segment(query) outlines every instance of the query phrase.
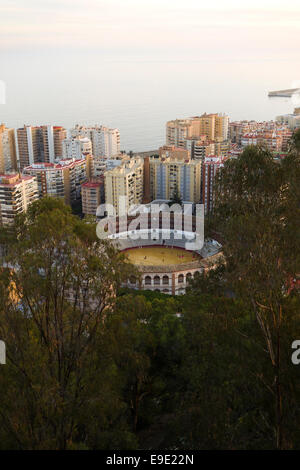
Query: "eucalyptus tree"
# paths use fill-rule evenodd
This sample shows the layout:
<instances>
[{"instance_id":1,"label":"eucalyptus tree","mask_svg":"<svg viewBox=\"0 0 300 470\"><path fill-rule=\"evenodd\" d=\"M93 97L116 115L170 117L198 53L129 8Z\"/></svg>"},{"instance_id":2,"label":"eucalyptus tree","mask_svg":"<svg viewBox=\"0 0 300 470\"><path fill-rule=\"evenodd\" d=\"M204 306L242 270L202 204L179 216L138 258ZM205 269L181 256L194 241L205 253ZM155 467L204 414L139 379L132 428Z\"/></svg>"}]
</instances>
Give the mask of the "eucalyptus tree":
<instances>
[{"instance_id":1,"label":"eucalyptus tree","mask_svg":"<svg viewBox=\"0 0 300 470\"><path fill-rule=\"evenodd\" d=\"M114 381L110 375L111 362L102 352L104 325L112 310L115 301L116 291L133 269L113 246L97 238L95 227L72 215L70 209L57 199L44 198L31 205L27 213L20 216L13 227L6 231L6 268L1 271L0 282L1 295L0 336L7 346L7 365L1 369L1 401L0 405L1 425L16 447L31 449L44 448L64 449L74 445L75 436L84 443L86 436L82 430L88 427L92 417L83 411L100 408L102 412L97 418L101 429L101 420L108 420L108 415L117 415L122 407L119 398L115 398Z\"/></svg>"}]
</instances>

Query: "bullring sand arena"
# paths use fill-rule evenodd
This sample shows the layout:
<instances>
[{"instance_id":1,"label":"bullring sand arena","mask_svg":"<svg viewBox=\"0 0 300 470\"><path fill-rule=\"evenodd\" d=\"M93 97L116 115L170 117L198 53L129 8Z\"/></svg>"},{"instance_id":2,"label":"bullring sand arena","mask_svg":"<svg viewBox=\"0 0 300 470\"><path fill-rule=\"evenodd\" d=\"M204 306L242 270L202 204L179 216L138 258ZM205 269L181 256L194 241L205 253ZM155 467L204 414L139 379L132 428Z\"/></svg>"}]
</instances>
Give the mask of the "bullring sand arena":
<instances>
[{"instance_id":1,"label":"bullring sand arena","mask_svg":"<svg viewBox=\"0 0 300 470\"><path fill-rule=\"evenodd\" d=\"M151 246L149 247L141 247L130 249L125 252L128 261L135 265L146 266L178 265L191 262L201 258L200 256L193 252L190 252L183 249L158 246Z\"/></svg>"},{"instance_id":2,"label":"bullring sand arena","mask_svg":"<svg viewBox=\"0 0 300 470\"><path fill-rule=\"evenodd\" d=\"M155 219L155 228L152 228L151 212L145 212L147 218L144 228L131 229L132 219L128 219L126 224L120 219L115 220L107 234L107 238L111 240L118 250L124 254L128 261L136 267L135 274L130 275L123 285L131 289L156 291L167 295L183 295L193 279L204 273L217 263L221 253L222 245L214 239L207 239L201 244L203 234L197 232L196 217L190 216L190 231L185 230L185 214L182 215L180 230L174 227L174 218L170 217L170 228L165 228L163 215Z\"/></svg>"}]
</instances>

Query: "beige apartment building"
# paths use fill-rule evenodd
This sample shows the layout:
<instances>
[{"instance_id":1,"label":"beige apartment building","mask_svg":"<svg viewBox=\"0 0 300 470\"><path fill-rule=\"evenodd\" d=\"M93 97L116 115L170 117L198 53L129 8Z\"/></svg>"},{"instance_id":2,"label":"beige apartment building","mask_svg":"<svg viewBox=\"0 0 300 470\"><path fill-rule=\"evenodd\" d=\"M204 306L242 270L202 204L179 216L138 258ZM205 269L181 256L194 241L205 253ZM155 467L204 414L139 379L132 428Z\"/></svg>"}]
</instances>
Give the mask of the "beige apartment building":
<instances>
[{"instance_id":1,"label":"beige apartment building","mask_svg":"<svg viewBox=\"0 0 300 470\"><path fill-rule=\"evenodd\" d=\"M113 169L116 167L120 166L124 161L129 160L131 160L129 156L125 154L120 154L112 158L98 157L94 157L93 160L93 172L92 176L95 178L100 178L105 172Z\"/></svg>"},{"instance_id":2,"label":"beige apartment building","mask_svg":"<svg viewBox=\"0 0 300 470\"><path fill-rule=\"evenodd\" d=\"M91 215L96 216L97 209L100 204L104 201L102 195L102 191L104 185L104 181L102 177L102 180L96 181L92 181L84 183L81 187L82 211L83 215Z\"/></svg>"},{"instance_id":3,"label":"beige apartment building","mask_svg":"<svg viewBox=\"0 0 300 470\"><path fill-rule=\"evenodd\" d=\"M149 161L150 181L150 195L151 199L168 200L172 199L175 191L178 190L183 201L195 202L196 203L200 201L201 191L201 160L175 160L169 157L165 158L156 158L152 157Z\"/></svg>"},{"instance_id":4,"label":"beige apartment building","mask_svg":"<svg viewBox=\"0 0 300 470\"><path fill-rule=\"evenodd\" d=\"M191 137L187 138L186 143L186 147L190 154L192 159L199 160L203 160L206 156L215 154L216 147L214 141L207 139L206 135L201 137L197 138Z\"/></svg>"},{"instance_id":5,"label":"beige apartment building","mask_svg":"<svg viewBox=\"0 0 300 470\"><path fill-rule=\"evenodd\" d=\"M186 139L192 135L192 124L191 119L178 119L167 122L166 127L166 145L169 146L174 146L174 147L186 149Z\"/></svg>"},{"instance_id":6,"label":"beige apartment building","mask_svg":"<svg viewBox=\"0 0 300 470\"><path fill-rule=\"evenodd\" d=\"M228 140L228 134L229 118L227 115L219 113L215 114L206 114L185 119L177 119L166 123L166 144L186 149L187 147L187 139L191 137L204 137L210 140Z\"/></svg>"},{"instance_id":7,"label":"beige apartment building","mask_svg":"<svg viewBox=\"0 0 300 470\"><path fill-rule=\"evenodd\" d=\"M127 212L131 205L142 204L143 198L144 164L143 158L138 157L123 161L121 165L109 171L105 172L104 176L105 186L105 200L106 204L111 204L115 209L117 215L121 214L122 208ZM124 202L124 206L122 207L121 197Z\"/></svg>"},{"instance_id":8,"label":"beige apartment building","mask_svg":"<svg viewBox=\"0 0 300 470\"><path fill-rule=\"evenodd\" d=\"M227 115L219 113L217 114L206 114L206 113L201 116L192 118L193 122L193 135L205 135L208 139L215 140L228 140L228 134L229 118Z\"/></svg>"},{"instance_id":9,"label":"beige apartment building","mask_svg":"<svg viewBox=\"0 0 300 470\"><path fill-rule=\"evenodd\" d=\"M17 163L15 141L15 136L14 129L10 128L6 128L5 124L1 124L0 127L0 173L2 174L7 172L16 171L17 169Z\"/></svg>"},{"instance_id":10,"label":"beige apartment building","mask_svg":"<svg viewBox=\"0 0 300 470\"><path fill-rule=\"evenodd\" d=\"M13 224L14 220L17 215L26 211L29 205L38 199L38 185L35 177L25 175L21 176L18 174L0 174L0 225L7 226Z\"/></svg>"}]
</instances>

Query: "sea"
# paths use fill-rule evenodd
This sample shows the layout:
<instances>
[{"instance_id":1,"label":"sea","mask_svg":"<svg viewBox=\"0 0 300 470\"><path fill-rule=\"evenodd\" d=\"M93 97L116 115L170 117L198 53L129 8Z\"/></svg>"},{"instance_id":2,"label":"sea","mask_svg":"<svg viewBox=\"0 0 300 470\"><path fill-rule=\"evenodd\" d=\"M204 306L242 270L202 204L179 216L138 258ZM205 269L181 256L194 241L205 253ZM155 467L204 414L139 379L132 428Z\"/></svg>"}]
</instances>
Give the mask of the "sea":
<instances>
[{"instance_id":1,"label":"sea","mask_svg":"<svg viewBox=\"0 0 300 470\"><path fill-rule=\"evenodd\" d=\"M288 98L268 98L268 91L279 89L291 88L293 83L300 78L299 62L267 60L201 60L169 59L159 60L138 58L102 56L95 51L65 54L58 51L46 53L35 51L34 53L14 51L0 54L0 78L5 84L5 104L0 104L0 121L11 127L48 124L64 126L69 129L76 124L92 125L99 124L119 129L121 138L121 150L139 152L156 149L165 143L165 125L168 120L200 115L205 112L210 113L220 112L228 114L231 121L244 119L261 121L275 119L278 114L292 113L295 104Z\"/></svg>"}]
</instances>

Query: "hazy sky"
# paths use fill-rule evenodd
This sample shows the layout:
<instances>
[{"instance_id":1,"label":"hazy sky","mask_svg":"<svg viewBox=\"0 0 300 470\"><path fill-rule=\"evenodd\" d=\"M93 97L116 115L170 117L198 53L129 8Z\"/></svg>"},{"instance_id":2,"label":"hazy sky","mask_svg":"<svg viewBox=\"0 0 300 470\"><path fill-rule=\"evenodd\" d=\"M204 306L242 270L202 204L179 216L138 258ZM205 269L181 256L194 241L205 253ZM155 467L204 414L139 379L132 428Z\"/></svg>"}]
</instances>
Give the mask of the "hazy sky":
<instances>
[{"instance_id":1,"label":"hazy sky","mask_svg":"<svg viewBox=\"0 0 300 470\"><path fill-rule=\"evenodd\" d=\"M53 49L57 48L60 52L74 50L96 50L111 59L126 57L142 60L198 60L217 59L256 60L260 58L271 60L287 60L294 58L299 61L300 4L299 0L244 0L211 0L207 1L197 0L0 0L0 51L32 51Z\"/></svg>"}]
</instances>

